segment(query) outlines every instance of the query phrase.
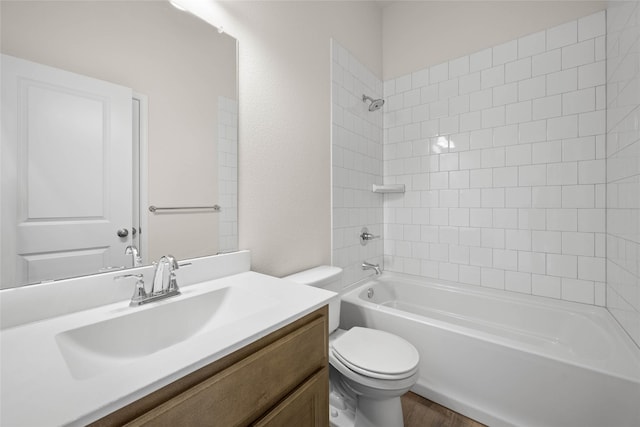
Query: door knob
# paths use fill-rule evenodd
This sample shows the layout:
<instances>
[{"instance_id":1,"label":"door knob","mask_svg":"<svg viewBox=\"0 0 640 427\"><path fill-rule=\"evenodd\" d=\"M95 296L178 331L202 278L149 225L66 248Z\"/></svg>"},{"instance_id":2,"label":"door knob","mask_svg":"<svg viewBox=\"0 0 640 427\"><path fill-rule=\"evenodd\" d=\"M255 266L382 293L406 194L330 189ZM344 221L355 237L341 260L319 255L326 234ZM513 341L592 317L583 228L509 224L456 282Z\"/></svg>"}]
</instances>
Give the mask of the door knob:
<instances>
[{"instance_id":1,"label":"door knob","mask_svg":"<svg viewBox=\"0 0 640 427\"><path fill-rule=\"evenodd\" d=\"M128 236L129 232L126 228L121 229L117 230L117 236L123 238Z\"/></svg>"}]
</instances>

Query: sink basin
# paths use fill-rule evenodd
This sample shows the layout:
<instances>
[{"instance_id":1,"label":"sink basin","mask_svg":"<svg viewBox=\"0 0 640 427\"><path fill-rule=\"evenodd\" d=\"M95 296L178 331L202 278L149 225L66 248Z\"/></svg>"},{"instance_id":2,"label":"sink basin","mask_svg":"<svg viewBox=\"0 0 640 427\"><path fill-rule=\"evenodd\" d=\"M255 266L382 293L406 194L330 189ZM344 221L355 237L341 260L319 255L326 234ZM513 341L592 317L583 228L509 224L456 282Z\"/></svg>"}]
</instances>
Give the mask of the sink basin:
<instances>
[{"instance_id":1,"label":"sink basin","mask_svg":"<svg viewBox=\"0 0 640 427\"><path fill-rule=\"evenodd\" d=\"M143 307L129 307L112 317L74 329L58 333L55 338L59 349L73 377L77 379L86 379L176 345L190 338L219 328L230 327L232 323L256 314L276 304L276 300L265 295L257 295L238 287L225 287L201 294L171 298Z\"/></svg>"}]
</instances>

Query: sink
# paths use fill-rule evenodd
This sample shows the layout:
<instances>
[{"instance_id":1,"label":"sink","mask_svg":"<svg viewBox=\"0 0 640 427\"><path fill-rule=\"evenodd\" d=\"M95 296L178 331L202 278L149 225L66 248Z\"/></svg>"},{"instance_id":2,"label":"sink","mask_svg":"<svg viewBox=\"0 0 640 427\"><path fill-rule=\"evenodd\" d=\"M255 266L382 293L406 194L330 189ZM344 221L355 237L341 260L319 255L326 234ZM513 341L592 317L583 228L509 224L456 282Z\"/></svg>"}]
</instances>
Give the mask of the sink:
<instances>
[{"instance_id":1,"label":"sink","mask_svg":"<svg viewBox=\"0 0 640 427\"><path fill-rule=\"evenodd\" d=\"M86 379L176 345L198 335L221 328L232 327L232 323L257 314L277 304L276 300L265 295L260 295L238 287L226 287L195 295L184 295L141 307L129 307L104 320L59 333L55 338L58 347L73 377L77 379Z\"/></svg>"}]
</instances>

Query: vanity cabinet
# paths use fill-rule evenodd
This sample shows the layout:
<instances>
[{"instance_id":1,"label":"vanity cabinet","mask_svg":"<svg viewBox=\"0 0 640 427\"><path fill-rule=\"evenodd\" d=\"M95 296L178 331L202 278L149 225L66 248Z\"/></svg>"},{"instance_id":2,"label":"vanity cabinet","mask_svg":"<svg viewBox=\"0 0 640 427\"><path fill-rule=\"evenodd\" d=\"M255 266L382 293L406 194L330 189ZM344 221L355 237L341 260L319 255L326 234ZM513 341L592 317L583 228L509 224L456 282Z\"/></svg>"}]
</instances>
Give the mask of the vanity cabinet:
<instances>
[{"instance_id":1,"label":"vanity cabinet","mask_svg":"<svg viewBox=\"0 0 640 427\"><path fill-rule=\"evenodd\" d=\"M324 307L222 358L93 423L96 427L121 425L134 426L218 426L222 427L237 426L283 427L288 426L307 427L328 427L328 310Z\"/></svg>"}]
</instances>

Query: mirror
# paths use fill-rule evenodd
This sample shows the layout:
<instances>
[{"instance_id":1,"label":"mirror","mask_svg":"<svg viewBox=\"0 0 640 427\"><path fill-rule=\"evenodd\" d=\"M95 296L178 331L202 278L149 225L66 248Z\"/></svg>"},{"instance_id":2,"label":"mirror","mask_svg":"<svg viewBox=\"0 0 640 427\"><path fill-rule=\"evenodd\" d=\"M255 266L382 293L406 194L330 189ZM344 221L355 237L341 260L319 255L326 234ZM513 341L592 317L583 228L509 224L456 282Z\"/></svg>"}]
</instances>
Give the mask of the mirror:
<instances>
[{"instance_id":1,"label":"mirror","mask_svg":"<svg viewBox=\"0 0 640 427\"><path fill-rule=\"evenodd\" d=\"M180 11L164 1L4 1L0 2L0 48L2 56L2 148L0 152L1 194L1 289L133 266L133 256L124 252L129 244L138 248L144 265L170 252L179 260L238 250L237 209L237 41L190 14ZM113 91L108 95L87 90L103 86ZM108 236L110 243L105 243L96 236ZM85 86L71 87L69 80ZM48 79L61 77L65 84Z\"/></svg>"}]
</instances>

